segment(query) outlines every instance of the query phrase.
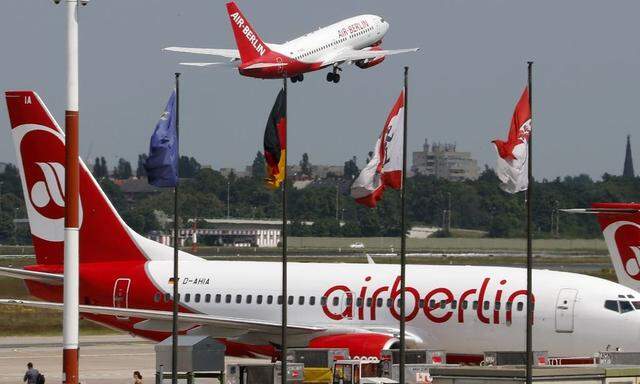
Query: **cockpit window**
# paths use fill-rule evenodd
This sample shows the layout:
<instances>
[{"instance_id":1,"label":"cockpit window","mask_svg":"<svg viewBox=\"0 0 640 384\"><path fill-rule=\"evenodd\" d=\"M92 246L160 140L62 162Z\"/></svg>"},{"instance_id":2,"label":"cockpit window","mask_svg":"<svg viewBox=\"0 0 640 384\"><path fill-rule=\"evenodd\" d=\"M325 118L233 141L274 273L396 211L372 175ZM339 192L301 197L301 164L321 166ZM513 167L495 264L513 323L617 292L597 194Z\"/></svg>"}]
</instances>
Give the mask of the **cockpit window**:
<instances>
[{"instance_id":1,"label":"cockpit window","mask_svg":"<svg viewBox=\"0 0 640 384\"><path fill-rule=\"evenodd\" d=\"M620 306L621 313L624 313L629 312L634 310L634 308L629 301L621 301L619 302Z\"/></svg>"},{"instance_id":2,"label":"cockpit window","mask_svg":"<svg viewBox=\"0 0 640 384\"><path fill-rule=\"evenodd\" d=\"M615 312L619 312L618 306L618 302L613 300L606 300L604 306L607 309Z\"/></svg>"},{"instance_id":3,"label":"cockpit window","mask_svg":"<svg viewBox=\"0 0 640 384\"><path fill-rule=\"evenodd\" d=\"M640 310L640 301L636 301L630 302L626 300L606 300L604 305L605 309L606 309L623 314L629 312L636 310Z\"/></svg>"}]
</instances>

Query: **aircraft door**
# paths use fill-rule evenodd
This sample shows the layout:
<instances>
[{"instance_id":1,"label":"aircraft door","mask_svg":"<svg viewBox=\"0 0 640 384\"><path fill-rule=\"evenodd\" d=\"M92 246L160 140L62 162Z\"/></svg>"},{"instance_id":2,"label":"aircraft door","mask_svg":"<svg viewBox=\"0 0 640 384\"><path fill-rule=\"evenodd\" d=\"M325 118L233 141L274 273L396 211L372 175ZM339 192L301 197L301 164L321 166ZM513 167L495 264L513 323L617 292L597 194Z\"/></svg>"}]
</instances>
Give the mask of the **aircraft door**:
<instances>
[{"instance_id":1,"label":"aircraft door","mask_svg":"<svg viewBox=\"0 0 640 384\"><path fill-rule=\"evenodd\" d=\"M118 308L128 308L128 297L131 279L127 278L118 278L114 284L113 299L113 307ZM117 316L118 319L124 320L128 320L128 316Z\"/></svg>"},{"instance_id":2,"label":"aircraft door","mask_svg":"<svg viewBox=\"0 0 640 384\"><path fill-rule=\"evenodd\" d=\"M578 292L576 289L561 289L558 295L556 305L556 332L561 333L570 333L574 331L574 314L575 304Z\"/></svg>"}]
</instances>

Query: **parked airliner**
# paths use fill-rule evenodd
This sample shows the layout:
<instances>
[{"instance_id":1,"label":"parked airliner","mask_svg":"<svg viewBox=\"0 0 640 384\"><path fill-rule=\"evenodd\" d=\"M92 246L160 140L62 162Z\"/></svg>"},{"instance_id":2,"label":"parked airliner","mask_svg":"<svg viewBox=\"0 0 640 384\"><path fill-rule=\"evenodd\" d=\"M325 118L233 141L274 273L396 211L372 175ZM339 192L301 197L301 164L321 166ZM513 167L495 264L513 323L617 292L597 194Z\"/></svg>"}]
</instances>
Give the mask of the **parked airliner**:
<instances>
[{"instance_id":1,"label":"parked airliner","mask_svg":"<svg viewBox=\"0 0 640 384\"><path fill-rule=\"evenodd\" d=\"M272 262L208 261L184 252L180 253L180 279L172 281L172 248L150 240L133 231L120 217L85 165L81 162L80 287L81 315L87 319L153 340L161 340L169 336L171 328L172 286L179 283L180 330L185 333L209 335L225 342L229 356L278 356L280 336L281 302L286 299L289 305L289 346L308 347L347 347L354 356L379 356L382 349L397 346L399 334L398 316L399 268L393 265L338 263L291 263L289 267L289 296L283 299L280 294L281 264ZM409 265L407 278L407 321L406 336L409 347L446 349L450 360L468 354L478 355L487 350L520 350L524 349L526 271L518 268L479 266L447 266ZM0 274L25 280L30 294L42 301L3 299L0 303L40 308L62 309L65 141L63 133L37 94L31 91L8 91L6 99L37 263L22 269L0 267ZM554 356L590 356L596 351L608 349L640 350L640 292L616 283L578 274L535 269L533 276L534 298L534 349L547 351ZM624 217L625 224L604 232L626 241L617 243L617 249L639 239L640 214ZM634 279L639 276L637 266L627 263ZM624 249L623 257L638 256Z\"/></svg>"},{"instance_id":2,"label":"parked airliner","mask_svg":"<svg viewBox=\"0 0 640 384\"><path fill-rule=\"evenodd\" d=\"M292 82L303 81L305 73L331 67L331 71L327 75L327 81L336 83L340 82L341 65L353 63L360 68L369 68L382 62L386 56L415 51L419 48L391 50L381 49L382 40L389 28L389 24L382 17L373 15L362 15L349 18L294 39L283 44L265 43L233 1L226 4L237 47L237 49L224 49L173 47L164 48L168 51L172 51L219 56L231 60L223 63L208 62L186 63L180 64L195 66L229 65L236 66L241 74L245 76L265 79L282 78L291 78Z\"/></svg>"}]
</instances>

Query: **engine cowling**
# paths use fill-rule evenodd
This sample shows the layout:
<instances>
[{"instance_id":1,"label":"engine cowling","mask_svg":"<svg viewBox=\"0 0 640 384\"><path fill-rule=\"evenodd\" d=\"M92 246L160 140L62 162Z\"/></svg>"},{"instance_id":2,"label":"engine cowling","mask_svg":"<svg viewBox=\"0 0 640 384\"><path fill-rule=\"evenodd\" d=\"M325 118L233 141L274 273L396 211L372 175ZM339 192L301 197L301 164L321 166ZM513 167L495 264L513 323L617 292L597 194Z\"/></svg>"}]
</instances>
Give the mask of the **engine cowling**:
<instances>
[{"instance_id":1,"label":"engine cowling","mask_svg":"<svg viewBox=\"0 0 640 384\"><path fill-rule=\"evenodd\" d=\"M372 333L354 333L350 334L342 334L322 336L312 339L309 343L309 348L348 348L351 357L375 357L380 358L382 350L387 349L398 348L399 340L391 336L387 335Z\"/></svg>"},{"instance_id":2,"label":"engine cowling","mask_svg":"<svg viewBox=\"0 0 640 384\"><path fill-rule=\"evenodd\" d=\"M379 64L384 61L385 57L386 56L382 55L377 57L369 59L364 59L355 61L355 65L362 69L364 69L372 67ZM381 47L379 45L375 46L373 46L368 50L373 51L380 51Z\"/></svg>"}]
</instances>

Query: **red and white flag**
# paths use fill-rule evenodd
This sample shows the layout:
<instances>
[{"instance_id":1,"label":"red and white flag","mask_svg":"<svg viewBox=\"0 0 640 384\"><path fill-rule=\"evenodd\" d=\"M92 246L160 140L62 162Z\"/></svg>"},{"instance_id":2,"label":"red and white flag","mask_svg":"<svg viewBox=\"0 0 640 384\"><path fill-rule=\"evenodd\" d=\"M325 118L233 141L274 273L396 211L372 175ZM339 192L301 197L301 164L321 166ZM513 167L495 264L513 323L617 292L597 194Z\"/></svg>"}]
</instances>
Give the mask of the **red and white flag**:
<instances>
[{"instance_id":1,"label":"red and white flag","mask_svg":"<svg viewBox=\"0 0 640 384\"><path fill-rule=\"evenodd\" d=\"M402 185L403 147L404 111L404 90L398 98L386 121L383 131L377 141L372 159L361 172L351 187L351 195L355 198L357 203L373 208L382 197L383 192L386 186L396 189L400 189Z\"/></svg>"},{"instance_id":2,"label":"red and white flag","mask_svg":"<svg viewBox=\"0 0 640 384\"><path fill-rule=\"evenodd\" d=\"M498 153L496 172L501 182L501 188L505 191L512 194L528 189L528 151L529 139L531 132L531 110L529 100L529 91L526 87L516 106L512 119L507 141L495 140L493 142Z\"/></svg>"}]
</instances>

